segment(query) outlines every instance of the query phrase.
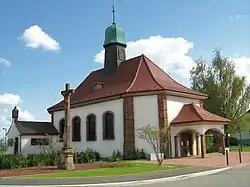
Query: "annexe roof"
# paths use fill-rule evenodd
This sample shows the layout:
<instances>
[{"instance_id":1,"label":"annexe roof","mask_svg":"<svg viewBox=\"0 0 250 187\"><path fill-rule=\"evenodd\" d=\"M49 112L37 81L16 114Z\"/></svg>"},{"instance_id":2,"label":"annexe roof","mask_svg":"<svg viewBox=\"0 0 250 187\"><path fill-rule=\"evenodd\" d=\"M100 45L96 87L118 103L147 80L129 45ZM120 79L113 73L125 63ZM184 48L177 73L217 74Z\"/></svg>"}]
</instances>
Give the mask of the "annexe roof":
<instances>
[{"instance_id":1,"label":"annexe roof","mask_svg":"<svg viewBox=\"0 0 250 187\"><path fill-rule=\"evenodd\" d=\"M192 103L190 104L184 104L178 115L172 120L171 125L180 125L186 123L205 122L213 122L229 124L230 120L222 117L218 115L211 113L200 107Z\"/></svg>"},{"instance_id":2,"label":"annexe roof","mask_svg":"<svg viewBox=\"0 0 250 187\"><path fill-rule=\"evenodd\" d=\"M59 134L57 130L53 125L52 123L48 122L30 121L17 121L16 126L18 130L21 134L22 135L47 135L45 134L52 135L57 135Z\"/></svg>"}]
</instances>

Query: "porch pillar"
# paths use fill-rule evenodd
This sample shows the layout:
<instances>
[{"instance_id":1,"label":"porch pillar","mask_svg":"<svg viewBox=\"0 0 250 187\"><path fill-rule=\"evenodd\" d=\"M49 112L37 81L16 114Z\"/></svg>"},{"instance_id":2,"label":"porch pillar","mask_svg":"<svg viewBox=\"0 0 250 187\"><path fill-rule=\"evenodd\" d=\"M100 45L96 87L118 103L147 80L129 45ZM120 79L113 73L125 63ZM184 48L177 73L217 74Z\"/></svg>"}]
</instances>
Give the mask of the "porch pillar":
<instances>
[{"instance_id":1,"label":"porch pillar","mask_svg":"<svg viewBox=\"0 0 250 187\"><path fill-rule=\"evenodd\" d=\"M192 156L198 155L197 154L197 141L196 143L197 139L196 141L196 135L193 131L192 138Z\"/></svg>"},{"instance_id":2,"label":"porch pillar","mask_svg":"<svg viewBox=\"0 0 250 187\"><path fill-rule=\"evenodd\" d=\"M174 140L175 152L175 157L178 157L179 156L178 152L179 154L179 148L178 150L179 146L179 140L178 142L179 137L178 136L174 136Z\"/></svg>"},{"instance_id":3,"label":"porch pillar","mask_svg":"<svg viewBox=\"0 0 250 187\"><path fill-rule=\"evenodd\" d=\"M199 135L197 135L196 138L197 154L197 155L201 155L201 139Z\"/></svg>"},{"instance_id":4,"label":"porch pillar","mask_svg":"<svg viewBox=\"0 0 250 187\"><path fill-rule=\"evenodd\" d=\"M201 143L201 158L205 158L206 151L205 144L205 135L203 134L200 135Z\"/></svg>"}]
</instances>

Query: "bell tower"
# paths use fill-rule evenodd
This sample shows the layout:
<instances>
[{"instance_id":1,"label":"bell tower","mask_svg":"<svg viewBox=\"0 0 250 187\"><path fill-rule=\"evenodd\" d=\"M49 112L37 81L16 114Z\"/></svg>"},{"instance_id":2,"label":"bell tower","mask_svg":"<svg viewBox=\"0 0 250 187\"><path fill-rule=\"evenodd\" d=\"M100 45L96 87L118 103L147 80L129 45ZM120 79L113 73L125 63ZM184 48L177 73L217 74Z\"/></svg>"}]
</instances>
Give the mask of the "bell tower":
<instances>
[{"instance_id":1,"label":"bell tower","mask_svg":"<svg viewBox=\"0 0 250 187\"><path fill-rule=\"evenodd\" d=\"M125 49L127 45L126 44L124 36L124 32L123 28L116 24L115 19L115 9L113 4L113 12L112 10L113 20L112 25L106 28L105 33L105 39L104 44L103 46L105 50L104 69L106 74L113 74L121 63L126 60L126 54Z\"/></svg>"}]
</instances>

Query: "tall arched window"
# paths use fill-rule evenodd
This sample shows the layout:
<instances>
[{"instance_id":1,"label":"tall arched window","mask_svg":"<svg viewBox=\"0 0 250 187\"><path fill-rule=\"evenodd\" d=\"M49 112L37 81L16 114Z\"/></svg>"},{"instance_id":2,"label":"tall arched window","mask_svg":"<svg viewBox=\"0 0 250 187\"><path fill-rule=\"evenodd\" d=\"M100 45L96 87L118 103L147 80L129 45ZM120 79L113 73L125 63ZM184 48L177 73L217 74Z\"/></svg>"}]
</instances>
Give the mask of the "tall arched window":
<instances>
[{"instance_id":1,"label":"tall arched window","mask_svg":"<svg viewBox=\"0 0 250 187\"><path fill-rule=\"evenodd\" d=\"M75 142L80 142L81 140L81 121L80 117L77 116L73 118L72 121L72 141Z\"/></svg>"},{"instance_id":2,"label":"tall arched window","mask_svg":"<svg viewBox=\"0 0 250 187\"><path fill-rule=\"evenodd\" d=\"M65 126L65 119L61 119L59 123L59 138L61 142L63 139L64 130Z\"/></svg>"},{"instance_id":3,"label":"tall arched window","mask_svg":"<svg viewBox=\"0 0 250 187\"><path fill-rule=\"evenodd\" d=\"M114 126L114 114L112 112L108 111L109 112L105 112L103 115L103 140L113 140L115 139Z\"/></svg>"},{"instance_id":4,"label":"tall arched window","mask_svg":"<svg viewBox=\"0 0 250 187\"><path fill-rule=\"evenodd\" d=\"M96 141L96 116L93 114L91 114L87 116L86 121L86 141Z\"/></svg>"}]
</instances>

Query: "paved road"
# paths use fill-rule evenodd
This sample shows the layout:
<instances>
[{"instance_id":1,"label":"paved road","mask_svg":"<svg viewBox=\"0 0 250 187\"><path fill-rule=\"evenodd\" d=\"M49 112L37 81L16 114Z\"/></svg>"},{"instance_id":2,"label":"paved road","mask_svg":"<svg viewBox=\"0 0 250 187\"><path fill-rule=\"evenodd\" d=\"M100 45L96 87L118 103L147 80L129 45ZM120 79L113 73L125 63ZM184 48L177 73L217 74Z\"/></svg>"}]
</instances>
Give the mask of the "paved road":
<instances>
[{"instance_id":1,"label":"paved road","mask_svg":"<svg viewBox=\"0 0 250 187\"><path fill-rule=\"evenodd\" d=\"M187 168L171 170L155 172L153 173L149 173L133 175L118 176L108 177L104 177L82 178L51 178L36 178L38 179L32 178L24 178L20 179L16 178L10 178L6 179L0 178L0 187L1 187L1 185L50 185L57 185L64 184L62 185L81 184L86 184L107 183L117 182L130 181L134 181L152 179L168 177L182 175L210 170L217 169L214 167L194 167L190 168Z\"/></svg>"},{"instance_id":2,"label":"paved road","mask_svg":"<svg viewBox=\"0 0 250 187\"><path fill-rule=\"evenodd\" d=\"M243 168L236 168L228 170L215 174L187 179L180 180L176 181L166 182L155 184L137 185L139 187L168 187L183 187L181 186L190 187L209 187L213 186L224 187L249 187L250 185L250 167L245 167ZM132 185L135 186L137 186L136 185Z\"/></svg>"},{"instance_id":3,"label":"paved road","mask_svg":"<svg viewBox=\"0 0 250 187\"><path fill-rule=\"evenodd\" d=\"M188 187L209 187L213 186L226 187L249 187L250 185L250 176L249 178L250 171L250 167L248 166L249 167L244 167L231 169L218 173L205 176L195 177L196 178L183 179L176 181L160 182L156 183L144 184L139 184L115 185L110 185L114 187L127 186L150 187L179 187L183 186ZM79 185L66 185L69 187L78 187L81 185L77 184ZM3 182L5 181L1 180L0 181L0 187L4 186ZM20 183L18 185L17 181L14 182L17 183L12 185L18 186L20 186ZM103 185L95 185L95 187L100 187ZM30 186L36 186L36 184L34 184ZM55 184L59 187L61 185ZM121 178L125 178L125 176L123 177L119 177ZM19 182L23 183L19 179ZM48 183L46 187L49 187ZM85 187L89 185L83 185ZM27 186L27 180L26 182L25 186L26 184ZM109 182L111 181L107 181L105 182Z\"/></svg>"}]
</instances>

